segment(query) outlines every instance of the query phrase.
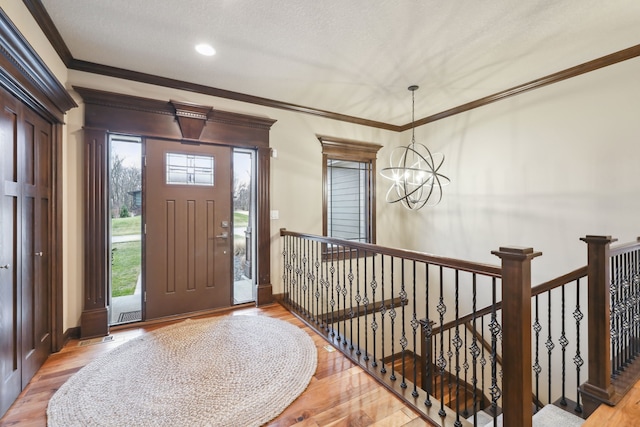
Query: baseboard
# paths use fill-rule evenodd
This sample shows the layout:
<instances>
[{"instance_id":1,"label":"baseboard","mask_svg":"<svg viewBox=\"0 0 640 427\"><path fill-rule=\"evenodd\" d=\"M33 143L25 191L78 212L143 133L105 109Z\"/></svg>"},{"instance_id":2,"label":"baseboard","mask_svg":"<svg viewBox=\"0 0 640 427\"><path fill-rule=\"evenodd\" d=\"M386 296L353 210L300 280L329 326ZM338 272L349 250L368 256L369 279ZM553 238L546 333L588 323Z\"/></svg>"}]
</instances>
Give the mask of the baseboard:
<instances>
[{"instance_id":1,"label":"baseboard","mask_svg":"<svg viewBox=\"0 0 640 427\"><path fill-rule=\"evenodd\" d=\"M68 329L64 332L63 337L63 346L67 344L69 340L74 339L79 339L81 334L81 330L80 326L76 326Z\"/></svg>"}]
</instances>

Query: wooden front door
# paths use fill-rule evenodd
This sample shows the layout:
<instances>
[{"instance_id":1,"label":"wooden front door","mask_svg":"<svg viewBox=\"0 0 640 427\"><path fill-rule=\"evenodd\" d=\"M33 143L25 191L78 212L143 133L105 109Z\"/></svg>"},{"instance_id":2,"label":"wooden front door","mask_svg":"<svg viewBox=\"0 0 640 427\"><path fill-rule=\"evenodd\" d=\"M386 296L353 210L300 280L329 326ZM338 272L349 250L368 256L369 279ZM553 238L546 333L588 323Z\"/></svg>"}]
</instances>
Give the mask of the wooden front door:
<instances>
[{"instance_id":1,"label":"wooden front door","mask_svg":"<svg viewBox=\"0 0 640 427\"><path fill-rule=\"evenodd\" d=\"M146 139L145 210L146 225L145 242L145 318L149 319L227 306L231 306L231 272L233 231L231 217L231 147L183 144L164 140Z\"/></svg>"},{"instance_id":2,"label":"wooden front door","mask_svg":"<svg viewBox=\"0 0 640 427\"><path fill-rule=\"evenodd\" d=\"M49 226L51 183L51 125L4 90L0 90L0 206L0 417L5 412L51 352L51 287L49 259L50 255Z\"/></svg>"}]
</instances>

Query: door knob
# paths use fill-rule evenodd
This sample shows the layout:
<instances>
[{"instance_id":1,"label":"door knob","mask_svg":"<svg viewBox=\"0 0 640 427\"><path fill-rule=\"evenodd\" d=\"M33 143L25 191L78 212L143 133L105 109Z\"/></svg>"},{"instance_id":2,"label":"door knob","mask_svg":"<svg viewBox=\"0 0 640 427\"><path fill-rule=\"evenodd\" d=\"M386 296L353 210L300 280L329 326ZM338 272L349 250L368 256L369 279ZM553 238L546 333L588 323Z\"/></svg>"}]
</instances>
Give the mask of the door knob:
<instances>
[{"instance_id":1,"label":"door knob","mask_svg":"<svg viewBox=\"0 0 640 427\"><path fill-rule=\"evenodd\" d=\"M7 265L0 266L0 269L9 269L10 267L10 265L9 264L5 264Z\"/></svg>"},{"instance_id":2,"label":"door knob","mask_svg":"<svg viewBox=\"0 0 640 427\"><path fill-rule=\"evenodd\" d=\"M41 250L40 252L36 252L35 255L36 256L42 257L43 256L43 252Z\"/></svg>"},{"instance_id":3,"label":"door knob","mask_svg":"<svg viewBox=\"0 0 640 427\"><path fill-rule=\"evenodd\" d=\"M216 238L220 238L227 239L228 237L228 232L224 232L216 236Z\"/></svg>"}]
</instances>

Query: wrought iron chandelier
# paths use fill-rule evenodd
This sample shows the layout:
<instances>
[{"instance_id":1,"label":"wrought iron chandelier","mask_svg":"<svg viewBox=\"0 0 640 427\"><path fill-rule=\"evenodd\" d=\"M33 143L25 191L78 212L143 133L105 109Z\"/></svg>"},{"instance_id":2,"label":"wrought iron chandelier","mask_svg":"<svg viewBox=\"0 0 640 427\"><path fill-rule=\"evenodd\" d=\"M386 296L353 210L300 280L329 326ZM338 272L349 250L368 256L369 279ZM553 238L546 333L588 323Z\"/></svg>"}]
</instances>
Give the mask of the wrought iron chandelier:
<instances>
[{"instance_id":1,"label":"wrought iron chandelier","mask_svg":"<svg viewBox=\"0 0 640 427\"><path fill-rule=\"evenodd\" d=\"M451 179L438 172L444 161L444 155L440 153L432 153L425 145L415 143L415 91L419 88L416 84L408 87L412 94L412 136L410 145L395 148L392 152L390 158L390 166L380 170L380 175L392 181L392 185L387 192L385 200L389 203L401 202L406 209L416 210L426 206L435 206L442 200L442 186L449 184Z\"/></svg>"}]
</instances>

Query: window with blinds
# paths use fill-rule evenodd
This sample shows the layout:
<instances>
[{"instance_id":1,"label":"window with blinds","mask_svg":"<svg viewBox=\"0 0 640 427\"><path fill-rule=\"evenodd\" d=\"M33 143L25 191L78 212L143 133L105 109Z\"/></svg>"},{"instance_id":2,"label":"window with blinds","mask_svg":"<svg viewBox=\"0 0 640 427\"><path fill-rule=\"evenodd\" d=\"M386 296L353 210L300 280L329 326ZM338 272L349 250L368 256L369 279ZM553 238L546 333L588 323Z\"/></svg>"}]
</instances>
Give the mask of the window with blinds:
<instances>
[{"instance_id":1,"label":"window with blinds","mask_svg":"<svg viewBox=\"0 0 640 427\"><path fill-rule=\"evenodd\" d=\"M375 199L376 155L381 145L365 142L325 136L316 135L322 146L323 160L323 235L357 242L376 243Z\"/></svg>"},{"instance_id":2,"label":"window with blinds","mask_svg":"<svg viewBox=\"0 0 640 427\"><path fill-rule=\"evenodd\" d=\"M327 234L332 237L363 242L370 242L369 230L369 201L371 172L371 163L331 159L327 159L326 171L327 177Z\"/></svg>"}]
</instances>

